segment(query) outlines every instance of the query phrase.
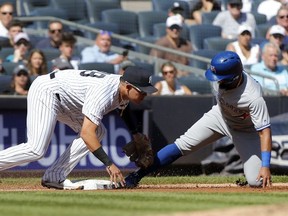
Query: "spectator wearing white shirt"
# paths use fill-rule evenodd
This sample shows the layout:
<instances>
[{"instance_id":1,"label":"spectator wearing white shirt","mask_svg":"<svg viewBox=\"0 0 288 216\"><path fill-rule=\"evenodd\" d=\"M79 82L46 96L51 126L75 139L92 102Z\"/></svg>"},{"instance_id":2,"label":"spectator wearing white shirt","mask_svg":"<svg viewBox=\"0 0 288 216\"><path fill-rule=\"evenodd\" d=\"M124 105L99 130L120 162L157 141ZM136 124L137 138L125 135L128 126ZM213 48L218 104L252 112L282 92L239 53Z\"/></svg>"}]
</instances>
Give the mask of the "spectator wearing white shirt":
<instances>
[{"instance_id":1,"label":"spectator wearing white shirt","mask_svg":"<svg viewBox=\"0 0 288 216\"><path fill-rule=\"evenodd\" d=\"M249 13L245 13L241 12L241 10L243 6L242 0L228 0L227 9L226 11L223 11L218 14L213 21L213 25L220 26L222 29L222 37L225 38L232 39L236 39L238 35L238 29L240 25L245 24L251 26L253 30L254 29L256 28L256 22L254 17L253 14ZM253 32L252 37L256 36Z\"/></svg>"},{"instance_id":2,"label":"spectator wearing white shirt","mask_svg":"<svg viewBox=\"0 0 288 216\"><path fill-rule=\"evenodd\" d=\"M268 20L269 20L274 16L278 13L277 12L282 5L281 0L263 0L258 6L257 11L259 14L263 14L266 15L267 19Z\"/></svg>"},{"instance_id":3,"label":"spectator wearing white shirt","mask_svg":"<svg viewBox=\"0 0 288 216\"><path fill-rule=\"evenodd\" d=\"M114 64L117 67L113 67L115 68L115 72L119 70L119 65L122 61L126 59L126 56L120 55L111 51L111 44L112 46L111 37L111 33L107 31L101 31L97 36L95 40L95 44L92 46L86 47L81 53L82 58L81 63L102 62Z\"/></svg>"},{"instance_id":4,"label":"spectator wearing white shirt","mask_svg":"<svg viewBox=\"0 0 288 216\"><path fill-rule=\"evenodd\" d=\"M258 44L254 44L251 42L252 38L252 34L253 30L250 26L246 25L240 25L238 31L238 37L237 41L232 42L227 45L226 50L232 51L237 53L240 58L242 63L244 66L248 66L259 62L260 54L260 48Z\"/></svg>"},{"instance_id":5,"label":"spectator wearing white shirt","mask_svg":"<svg viewBox=\"0 0 288 216\"><path fill-rule=\"evenodd\" d=\"M14 8L12 4L7 2L7 3L2 4L0 7L0 37L4 37L8 38L9 37L8 32L8 27L13 18Z\"/></svg>"}]
</instances>

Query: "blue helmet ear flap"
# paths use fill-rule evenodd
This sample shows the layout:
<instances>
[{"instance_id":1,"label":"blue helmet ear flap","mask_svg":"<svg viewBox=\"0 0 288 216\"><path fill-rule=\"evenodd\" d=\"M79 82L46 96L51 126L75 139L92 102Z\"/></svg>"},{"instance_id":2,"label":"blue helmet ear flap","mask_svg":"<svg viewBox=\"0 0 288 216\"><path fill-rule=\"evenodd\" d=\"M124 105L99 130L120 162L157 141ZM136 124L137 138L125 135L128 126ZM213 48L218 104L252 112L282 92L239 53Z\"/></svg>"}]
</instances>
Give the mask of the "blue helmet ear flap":
<instances>
[{"instance_id":1,"label":"blue helmet ear flap","mask_svg":"<svg viewBox=\"0 0 288 216\"><path fill-rule=\"evenodd\" d=\"M211 61L210 67L207 70L205 74L206 78L210 81L219 81L225 79L230 79L242 73L243 71L243 66L241 61L240 58L237 53L230 51L222 51L224 52L220 52L213 57Z\"/></svg>"}]
</instances>

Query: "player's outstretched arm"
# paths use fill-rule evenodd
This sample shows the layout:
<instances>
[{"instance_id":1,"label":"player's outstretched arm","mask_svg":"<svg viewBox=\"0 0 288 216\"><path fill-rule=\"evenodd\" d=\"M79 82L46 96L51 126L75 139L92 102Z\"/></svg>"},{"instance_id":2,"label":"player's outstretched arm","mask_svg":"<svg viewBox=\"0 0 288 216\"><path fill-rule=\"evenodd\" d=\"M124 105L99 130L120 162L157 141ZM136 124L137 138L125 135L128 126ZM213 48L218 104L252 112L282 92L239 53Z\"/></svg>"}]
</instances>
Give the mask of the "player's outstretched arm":
<instances>
[{"instance_id":1,"label":"player's outstretched arm","mask_svg":"<svg viewBox=\"0 0 288 216\"><path fill-rule=\"evenodd\" d=\"M106 153L103 149L102 146L99 141L96 131L98 126L91 121L90 119L85 116L84 119L80 135L81 137L84 141L87 146L87 147L94 155L96 157L106 166L106 169L109 175L111 180L115 185L117 188L117 178L123 187L125 183L123 176L121 172L118 168L110 159Z\"/></svg>"},{"instance_id":2,"label":"player's outstretched arm","mask_svg":"<svg viewBox=\"0 0 288 216\"><path fill-rule=\"evenodd\" d=\"M263 182L263 185L262 183L263 188L267 186L272 186L271 176L270 167L271 152L272 146L271 130L270 127L268 128L266 128L261 131L259 131L259 135L261 144L261 153L262 159L261 157L262 162L262 166L260 170L259 174L257 178L257 181L260 181L261 178Z\"/></svg>"}]
</instances>

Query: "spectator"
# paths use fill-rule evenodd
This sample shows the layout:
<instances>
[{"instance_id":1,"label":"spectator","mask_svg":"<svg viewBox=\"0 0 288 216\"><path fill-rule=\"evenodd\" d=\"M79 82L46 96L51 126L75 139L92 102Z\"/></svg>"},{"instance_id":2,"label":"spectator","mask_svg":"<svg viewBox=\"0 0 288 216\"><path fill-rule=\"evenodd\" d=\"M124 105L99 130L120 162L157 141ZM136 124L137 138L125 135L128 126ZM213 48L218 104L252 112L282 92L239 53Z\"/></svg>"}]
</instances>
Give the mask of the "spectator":
<instances>
[{"instance_id":1,"label":"spectator","mask_svg":"<svg viewBox=\"0 0 288 216\"><path fill-rule=\"evenodd\" d=\"M27 67L28 71L30 76L36 77L40 75L47 74L48 70L47 69L47 64L45 55L41 50L37 49L33 49L30 53L28 58Z\"/></svg>"},{"instance_id":2,"label":"spectator","mask_svg":"<svg viewBox=\"0 0 288 216\"><path fill-rule=\"evenodd\" d=\"M58 49L60 45L62 37L63 28L63 24L59 21L57 21L53 20L49 22L48 27L48 37L41 40L36 44L36 48L41 49Z\"/></svg>"},{"instance_id":3,"label":"spectator","mask_svg":"<svg viewBox=\"0 0 288 216\"><path fill-rule=\"evenodd\" d=\"M23 23L19 20L14 19L9 23L8 28L8 36L7 40L3 40L3 38L0 42L0 47L9 47L13 48L14 44L14 38L18 33L23 32Z\"/></svg>"},{"instance_id":4,"label":"spectator","mask_svg":"<svg viewBox=\"0 0 288 216\"><path fill-rule=\"evenodd\" d=\"M277 12L282 5L281 0L264 0L259 4L257 8L257 12L260 14L262 14L266 15L268 21L274 16L276 16Z\"/></svg>"},{"instance_id":5,"label":"spectator","mask_svg":"<svg viewBox=\"0 0 288 216\"><path fill-rule=\"evenodd\" d=\"M180 2L174 2L172 7L170 8L168 12L168 16L174 16L178 14L182 16L183 22L184 20L184 15L183 17L184 13L184 8L178 3Z\"/></svg>"},{"instance_id":6,"label":"spectator","mask_svg":"<svg viewBox=\"0 0 288 216\"><path fill-rule=\"evenodd\" d=\"M9 24L12 20L13 18L14 8L12 4L8 2L6 2L0 6L0 37L4 37L8 38L8 28Z\"/></svg>"},{"instance_id":7,"label":"spectator","mask_svg":"<svg viewBox=\"0 0 288 216\"><path fill-rule=\"evenodd\" d=\"M184 85L183 85L177 81L177 69L174 65L174 64L170 62L165 62L161 67L161 71L164 78L164 80L160 81L155 84L155 88L159 89L158 90L158 91L153 94L155 95L192 95L192 93L188 87Z\"/></svg>"},{"instance_id":8,"label":"spectator","mask_svg":"<svg viewBox=\"0 0 288 216\"><path fill-rule=\"evenodd\" d=\"M6 59L7 62L22 63L26 64L27 63L26 56L29 50L30 46L30 40L27 34L23 32L19 32L14 38L14 53L10 55L7 56Z\"/></svg>"},{"instance_id":9,"label":"spectator","mask_svg":"<svg viewBox=\"0 0 288 216\"><path fill-rule=\"evenodd\" d=\"M111 32L107 31L101 31L97 36L95 40L95 44L93 46L85 47L81 53L82 58L81 63L98 62L103 62L110 63L115 65L115 71L116 73L119 69L119 64L124 61L127 57L116 53L111 51L111 44L112 46L111 37Z\"/></svg>"},{"instance_id":10,"label":"spectator","mask_svg":"<svg viewBox=\"0 0 288 216\"><path fill-rule=\"evenodd\" d=\"M282 50L284 45L283 43L285 35L285 30L282 26L278 25L273 25L268 31L267 37L267 41L265 41L260 45L261 49L262 50L264 46L267 42L270 42L275 44L280 48L278 49Z\"/></svg>"},{"instance_id":11,"label":"spectator","mask_svg":"<svg viewBox=\"0 0 288 216\"><path fill-rule=\"evenodd\" d=\"M243 24L245 25L240 25L238 29L238 37L237 41L232 42L227 45L226 50L236 52L240 58L243 65L243 66L247 66L258 63L259 62L260 54L260 48L258 44L252 44L251 39L252 41L252 34L253 30L250 26Z\"/></svg>"},{"instance_id":12,"label":"spectator","mask_svg":"<svg viewBox=\"0 0 288 216\"><path fill-rule=\"evenodd\" d=\"M288 68L288 46L287 44L283 47L282 54L282 58L280 62L279 61L279 65L281 65L285 67L287 70Z\"/></svg>"},{"instance_id":13,"label":"spectator","mask_svg":"<svg viewBox=\"0 0 288 216\"><path fill-rule=\"evenodd\" d=\"M207 13L213 11L221 11L221 5L215 0L198 0L198 1L194 6L192 9L192 19L194 19L196 25L197 24L201 24L202 22L202 13Z\"/></svg>"},{"instance_id":14,"label":"spectator","mask_svg":"<svg viewBox=\"0 0 288 216\"><path fill-rule=\"evenodd\" d=\"M59 57L55 59L52 60L53 69L55 69L57 68L61 70L66 69L78 69L78 64L79 66L80 59L73 56L74 49L75 43L76 45L77 40L71 32L64 32L62 35L62 39L60 44L59 49L61 53Z\"/></svg>"},{"instance_id":15,"label":"spectator","mask_svg":"<svg viewBox=\"0 0 288 216\"><path fill-rule=\"evenodd\" d=\"M213 22L213 25L221 26L222 30L222 36L223 38L236 39L238 35L238 33L237 35L238 29L241 24L245 24L251 26L253 30L254 29L256 28L256 22L254 16L250 13L245 13L241 12L242 6L243 6L242 1L243 0L228 0L227 10L225 11L220 12L216 17ZM252 37L255 37L254 33L253 31Z\"/></svg>"},{"instance_id":16,"label":"spectator","mask_svg":"<svg viewBox=\"0 0 288 216\"><path fill-rule=\"evenodd\" d=\"M285 67L277 65L278 63L279 55L280 51L279 47L275 44L271 43L267 43L266 45L265 43L262 53L262 61L259 63L252 65L251 70L252 72L256 72L262 74L262 75L266 75L274 77L278 82L281 94L288 96L287 85L288 87L288 73ZM260 76L252 75L262 86L264 88L272 90L278 90L276 87L275 82L271 79L265 78Z\"/></svg>"},{"instance_id":17,"label":"spectator","mask_svg":"<svg viewBox=\"0 0 288 216\"><path fill-rule=\"evenodd\" d=\"M276 18L276 24L280 25L281 26L285 29L285 36L283 40L283 44L288 44L288 7L286 6L281 6L277 13ZM270 36L269 35L270 31L268 29L266 36L266 38Z\"/></svg>"},{"instance_id":18,"label":"spectator","mask_svg":"<svg viewBox=\"0 0 288 216\"><path fill-rule=\"evenodd\" d=\"M190 42L180 37L180 35L182 28L183 23L182 22L181 16L177 15L173 16L171 16L167 18L166 23L166 35L163 37L157 40L155 44L161 46L179 51L181 51L187 53L191 53L192 51L192 46ZM155 56L159 58L165 59L169 61L180 63L185 65L189 65L189 61L187 57L182 56L164 51L159 50L155 49L151 49L150 54L150 55Z\"/></svg>"},{"instance_id":19,"label":"spectator","mask_svg":"<svg viewBox=\"0 0 288 216\"><path fill-rule=\"evenodd\" d=\"M11 84L11 94L16 95L27 95L31 84L29 74L27 68L24 67L26 66L20 65L13 70L13 74Z\"/></svg>"}]
</instances>

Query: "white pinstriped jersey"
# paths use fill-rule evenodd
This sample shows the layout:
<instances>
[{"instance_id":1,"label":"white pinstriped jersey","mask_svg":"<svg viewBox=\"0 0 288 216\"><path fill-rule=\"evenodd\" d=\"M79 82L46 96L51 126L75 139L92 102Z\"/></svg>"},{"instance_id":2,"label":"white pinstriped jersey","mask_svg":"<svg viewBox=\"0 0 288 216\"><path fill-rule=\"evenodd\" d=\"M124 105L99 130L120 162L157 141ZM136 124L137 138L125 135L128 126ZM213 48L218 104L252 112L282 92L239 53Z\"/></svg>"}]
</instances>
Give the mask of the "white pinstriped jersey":
<instances>
[{"instance_id":1,"label":"white pinstriped jersey","mask_svg":"<svg viewBox=\"0 0 288 216\"><path fill-rule=\"evenodd\" d=\"M129 101L120 101L119 95L120 75L110 74L105 73L94 70L85 71L83 70L64 70L55 72L55 78L51 79L47 81L46 75L42 76L36 79L43 79L43 83L42 90L50 91L53 94L58 94L60 101L56 111L58 120L68 125L77 132L79 132L83 123L84 115L90 119L95 124L99 125L104 115L117 108L125 108Z\"/></svg>"},{"instance_id":2,"label":"white pinstriped jersey","mask_svg":"<svg viewBox=\"0 0 288 216\"><path fill-rule=\"evenodd\" d=\"M213 85L214 93L216 97L217 103L216 107L220 110L228 126L233 129L236 130L251 132L256 130L258 131L270 126L270 119L267 107L262 94L262 89L259 83L253 79L249 74L243 73L243 83L237 88L229 90L220 90L217 82L214 82Z\"/></svg>"}]
</instances>

